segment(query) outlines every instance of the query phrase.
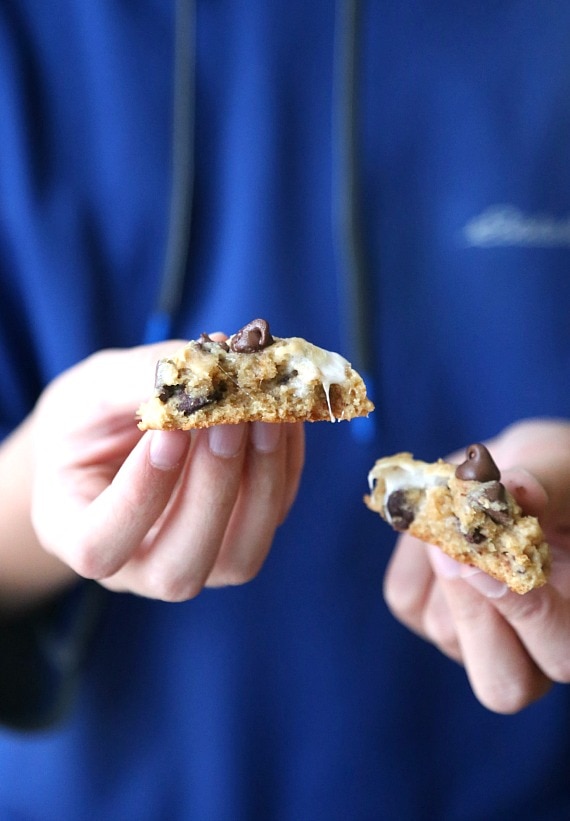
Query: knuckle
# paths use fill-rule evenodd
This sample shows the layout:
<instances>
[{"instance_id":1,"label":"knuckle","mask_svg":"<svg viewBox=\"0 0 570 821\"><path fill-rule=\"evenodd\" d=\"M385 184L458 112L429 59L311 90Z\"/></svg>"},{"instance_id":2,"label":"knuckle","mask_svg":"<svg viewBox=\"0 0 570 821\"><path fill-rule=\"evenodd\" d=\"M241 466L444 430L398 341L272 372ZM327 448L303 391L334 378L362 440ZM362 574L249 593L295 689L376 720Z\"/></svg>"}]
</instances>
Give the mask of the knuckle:
<instances>
[{"instance_id":1,"label":"knuckle","mask_svg":"<svg viewBox=\"0 0 570 821\"><path fill-rule=\"evenodd\" d=\"M222 570L214 570L208 579L208 587L238 587L251 581L258 575L259 568L248 570L241 568L228 567Z\"/></svg>"},{"instance_id":2,"label":"knuckle","mask_svg":"<svg viewBox=\"0 0 570 821\"><path fill-rule=\"evenodd\" d=\"M508 686L498 686L474 687L475 694L482 705L491 711L499 714L508 715L514 714L520 711L528 702L528 696L523 688L519 687L515 682L511 682Z\"/></svg>"},{"instance_id":3,"label":"knuckle","mask_svg":"<svg viewBox=\"0 0 570 821\"><path fill-rule=\"evenodd\" d=\"M110 577L120 570L125 561L121 554L117 553L115 545L101 540L96 532L87 525L83 527L72 527L66 544L60 546L59 555L64 555L67 562L77 574L87 579L100 580Z\"/></svg>"},{"instance_id":4,"label":"knuckle","mask_svg":"<svg viewBox=\"0 0 570 821\"><path fill-rule=\"evenodd\" d=\"M389 608L394 615L398 616L409 610L413 595L412 590L404 584L399 584L399 577L389 569L384 579L383 590L383 596L386 603Z\"/></svg>"},{"instance_id":5,"label":"knuckle","mask_svg":"<svg viewBox=\"0 0 570 821\"><path fill-rule=\"evenodd\" d=\"M423 620L424 630L427 637L440 648L444 650L449 654L453 653L454 655L457 653L458 643L455 627L449 615L437 609L428 607L424 615Z\"/></svg>"},{"instance_id":6,"label":"knuckle","mask_svg":"<svg viewBox=\"0 0 570 821\"><path fill-rule=\"evenodd\" d=\"M159 570L150 574L147 580L147 588L151 596L156 599L171 603L178 603L190 600L198 596L203 587L203 583L188 575L173 575L171 572Z\"/></svg>"},{"instance_id":7,"label":"knuckle","mask_svg":"<svg viewBox=\"0 0 570 821\"><path fill-rule=\"evenodd\" d=\"M550 679L554 682L561 684L566 684L570 683L570 658L560 656L553 660L550 660L545 670Z\"/></svg>"},{"instance_id":8,"label":"knuckle","mask_svg":"<svg viewBox=\"0 0 570 821\"><path fill-rule=\"evenodd\" d=\"M386 576L383 589L383 595L387 606L392 614L399 620L406 624L408 624L415 620L415 615L421 607L421 603L418 598L418 594L414 586L401 581L396 574L390 574Z\"/></svg>"},{"instance_id":9,"label":"knuckle","mask_svg":"<svg viewBox=\"0 0 570 821\"><path fill-rule=\"evenodd\" d=\"M75 551L69 562L73 570L83 578L95 580L102 579L111 574L105 571L97 555L93 550L87 549L81 549Z\"/></svg>"},{"instance_id":10,"label":"knuckle","mask_svg":"<svg viewBox=\"0 0 570 821\"><path fill-rule=\"evenodd\" d=\"M69 563L73 570L81 576L87 579L100 580L112 575L117 569L110 556L105 556L102 552L99 544L84 539L73 547L70 553Z\"/></svg>"},{"instance_id":11,"label":"knuckle","mask_svg":"<svg viewBox=\"0 0 570 821\"><path fill-rule=\"evenodd\" d=\"M260 565L257 563L252 563L248 564L242 564L228 569L225 573L225 584L229 586L238 586L252 581L257 575L260 569Z\"/></svg>"},{"instance_id":12,"label":"knuckle","mask_svg":"<svg viewBox=\"0 0 570 821\"><path fill-rule=\"evenodd\" d=\"M245 584L253 580L258 574L261 568L262 562L256 561L249 562L234 562L222 568L216 568L212 573L208 581L209 586L215 587L238 586Z\"/></svg>"},{"instance_id":13,"label":"knuckle","mask_svg":"<svg viewBox=\"0 0 570 821\"><path fill-rule=\"evenodd\" d=\"M512 622L520 625L531 622L544 621L547 623L551 616L551 609L552 603L550 597L543 595L542 590L537 590L516 598L512 613L508 614Z\"/></svg>"},{"instance_id":14,"label":"knuckle","mask_svg":"<svg viewBox=\"0 0 570 821\"><path fill-rule=\"evenodd\" d=\"M481 684L473 683L473 691L482 705L493 712L505 715L512 715L521 711L538 698L545 694L552 683L540 673L529 667L527 675L519 677L513 676L498 678Z\"/></svg>"}]
</instances>

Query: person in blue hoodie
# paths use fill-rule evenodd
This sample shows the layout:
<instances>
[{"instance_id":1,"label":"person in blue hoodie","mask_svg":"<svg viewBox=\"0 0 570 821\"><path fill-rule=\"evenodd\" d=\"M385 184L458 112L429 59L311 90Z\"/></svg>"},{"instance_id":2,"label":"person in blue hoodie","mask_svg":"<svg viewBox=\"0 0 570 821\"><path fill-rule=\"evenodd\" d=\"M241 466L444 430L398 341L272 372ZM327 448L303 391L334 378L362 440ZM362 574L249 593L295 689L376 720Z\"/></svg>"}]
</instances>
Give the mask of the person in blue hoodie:
<instances>
[{"instance_id":1,"label":"person in blue hoodie","mask_svg":"<svg viewBox=\"0 0 570 821\"><path fill-rule=\"evenodd\" d=\"M248 3L9 0L0 6L0 731L0 816L4 819L367 821L496 821L509 817L558 821L570 814L570 624L568 559L570 420L570 9L555 0L535 5L518 2L326 2ZM365 423L220 427L196 435L138 431L134 411L151 390L156 359L203 332L231 333L260 315L278 336L299 335L347 357L364 375L377 409ZM406 449L425 461L459 451L474 441L487 441L508 485L528 512L538 514L554 550L551 582L520 597L480 573L469 575L428 546L395 534L363 504L367 473L378 457Z\"/></svg>"}]
</instances>

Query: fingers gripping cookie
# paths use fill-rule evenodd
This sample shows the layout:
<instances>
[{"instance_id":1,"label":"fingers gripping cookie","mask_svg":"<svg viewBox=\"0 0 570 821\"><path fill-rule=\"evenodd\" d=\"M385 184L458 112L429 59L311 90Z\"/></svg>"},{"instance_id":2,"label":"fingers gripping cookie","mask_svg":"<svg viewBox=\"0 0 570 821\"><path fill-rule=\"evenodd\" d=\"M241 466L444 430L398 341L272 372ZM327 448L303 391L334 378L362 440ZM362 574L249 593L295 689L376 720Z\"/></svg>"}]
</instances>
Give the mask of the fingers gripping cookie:
<instances>
[{"instance_id":1,"label":"fingers gripping cookie","mask_svg":"<svg viewBox=\"0 0 570 821\"><path fill-rule=\"evenodd\" d=\"M521 594L546 583L550 564L550 552L537 519L524 514L515 500L500 481L501 475L487 448L479 443L467 448L465 461L458 467L442 460L430 464L414 459L410 453L401 453L378 460L368 475L370 495L365 496L365 502L370 509L379 513L395 530L408 532L417 538L437 546L456 560L476 567L508 585L514 591Z\"/></svg>"}]
</instances>

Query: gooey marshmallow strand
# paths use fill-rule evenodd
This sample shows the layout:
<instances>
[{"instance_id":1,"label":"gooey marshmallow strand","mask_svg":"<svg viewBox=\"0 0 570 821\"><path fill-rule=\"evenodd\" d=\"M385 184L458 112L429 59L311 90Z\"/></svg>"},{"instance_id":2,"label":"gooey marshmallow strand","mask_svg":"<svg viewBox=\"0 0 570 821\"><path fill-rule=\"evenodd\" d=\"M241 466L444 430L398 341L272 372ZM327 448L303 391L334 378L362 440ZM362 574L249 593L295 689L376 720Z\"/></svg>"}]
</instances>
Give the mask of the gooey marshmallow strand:
<instances>
[{"instance_id":1,"label":"gooey marshmallow strand","mask_svg":"<svg viewBox=\"0 0 570 821\"><path fill-rule=\"evenodd\" d=\"M309 390L309 385L317 381L321 382L325 392L331 420L336 421L330 402L330 387L335 384L343 384L347 379L347 373L351 364L339 354L318 347L300 338L291 338L274 352L275 360L280 362L284 360L288 361L292 369L297 371L298 375L292 382L299 396L306 394Z\"/></svg>"}]
</instances>

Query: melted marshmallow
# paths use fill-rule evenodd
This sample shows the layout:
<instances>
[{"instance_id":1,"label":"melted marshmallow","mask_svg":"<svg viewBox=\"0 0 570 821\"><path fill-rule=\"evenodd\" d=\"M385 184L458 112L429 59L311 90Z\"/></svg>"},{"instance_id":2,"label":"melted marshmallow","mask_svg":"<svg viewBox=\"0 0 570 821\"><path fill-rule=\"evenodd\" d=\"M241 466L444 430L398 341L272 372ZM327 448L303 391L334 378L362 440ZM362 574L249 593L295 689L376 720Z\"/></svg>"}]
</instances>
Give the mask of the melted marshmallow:
<instances>
[{"instance_id":1,"label":"melted marshmallow","mask_svg":"<svg viewBox=\"0 0 570 821\"><path fill-rule=\"evenodd\" d=\"M345 383L347 376L347 371L350 366L347 360L337 353L320 348L300 338L292 338L282 345L277 357L281 360L287 359L291 368L297 371L296 388L300 396L308 391L310 383L317 381L321 383L325 392L331 420L336 421L330 401L330 389L332 385Z\"/></svg>"},{"instance_id":2,"label":"melted marshmallow","mask_svg":"<svg viewBox=\"0 0 570 821\"><path fill-rule=\"evenodd\" d=\"M414 468L394 463L392 464L383 464L380 470L373 468L368 475L368 482L370 490L373 490L377 480L381 478L383 481L385 501L395 490L404 490L412 488L425 488L438 483L431 477L426 477L425 473L420 469Z\"/></svg>"},{"instance_id":3,"label":"melted marshmallow","mask_svg":"<svg viewBox=\"0 0 570 821\"><path fill-rule=\"evenodd\" d=\"M378 482L382 496L382 503L387 519L391 524L392 520L388 510L388 501L393 492L404 490L418 489L425 492L430 488L447 483L447 475L445 467L441 471L435 470L430 470L428 466L421 462L396 460L392 461L387 458L380 461L368 474L368 483L371 493L375 488Z\"/></svg>"}]
</instances>

